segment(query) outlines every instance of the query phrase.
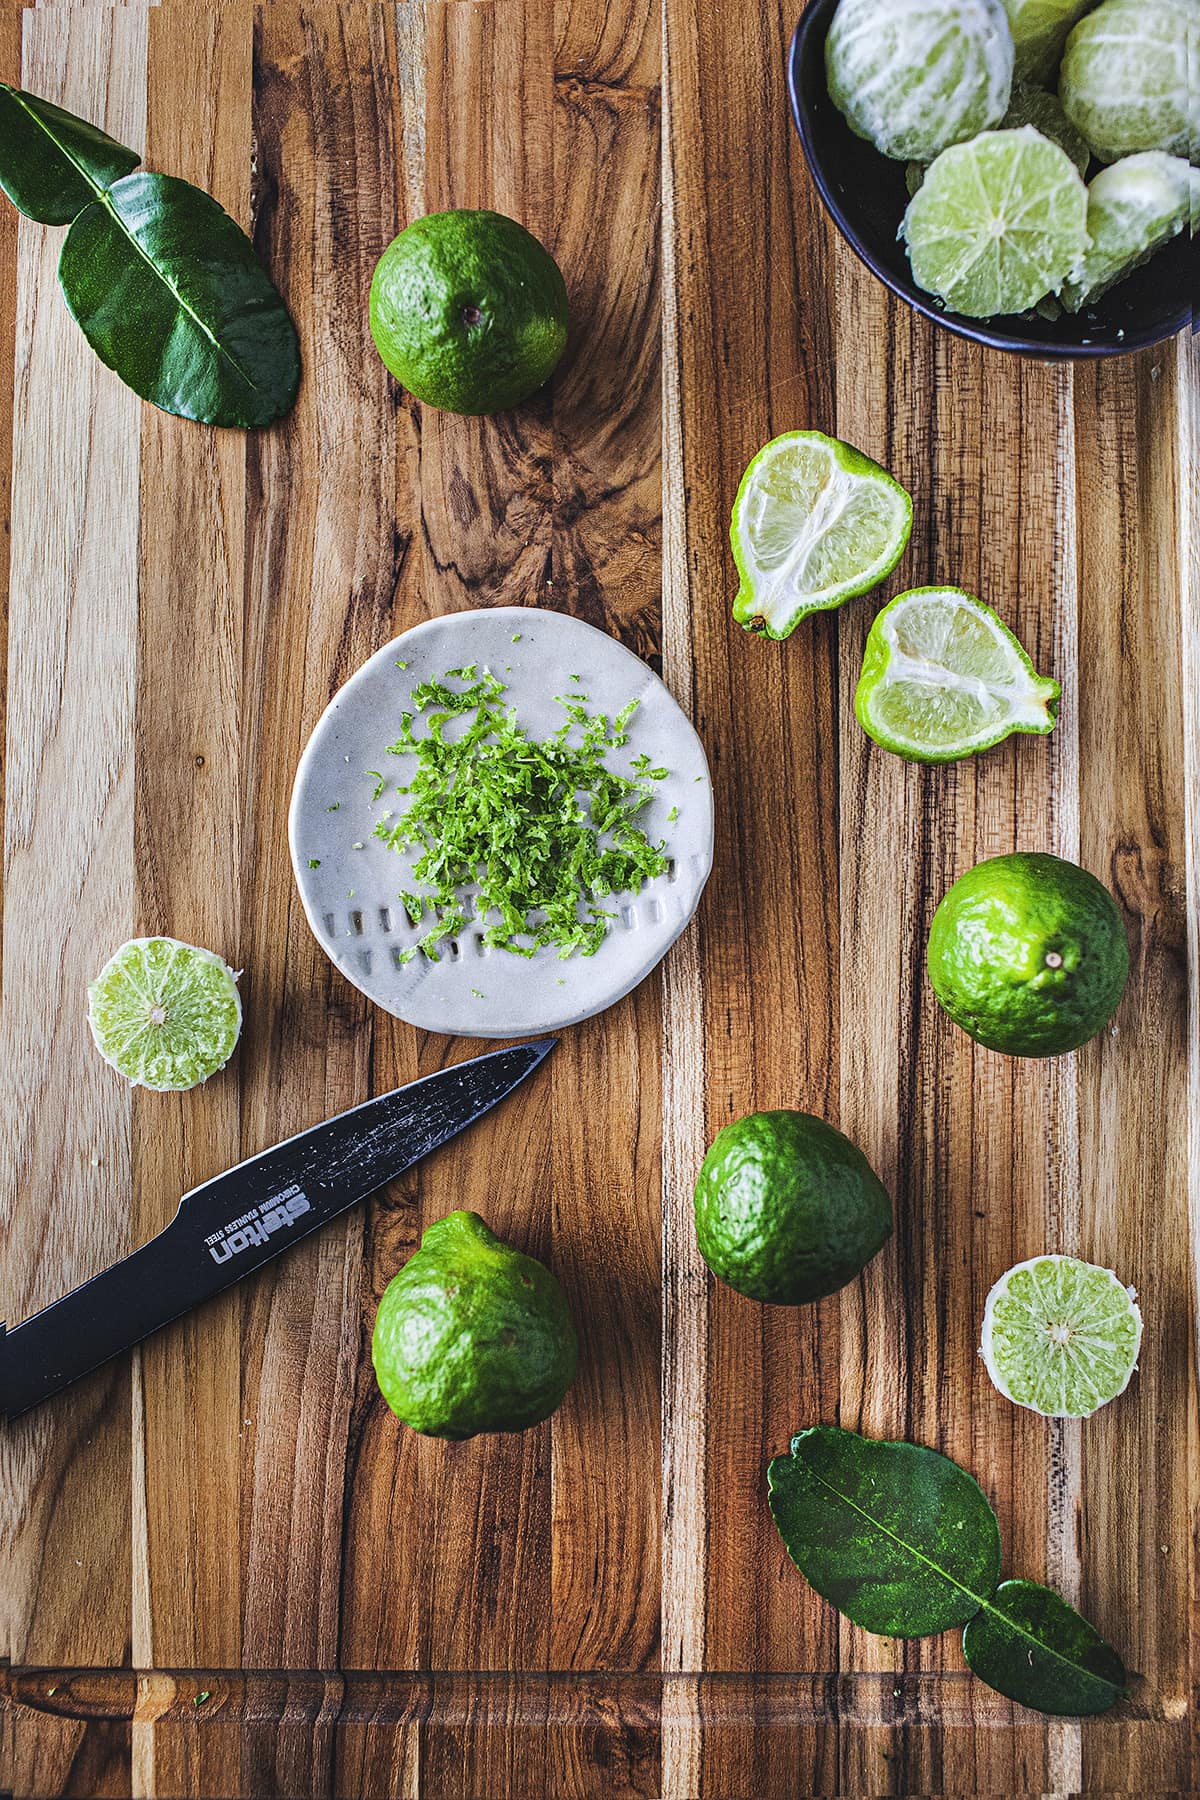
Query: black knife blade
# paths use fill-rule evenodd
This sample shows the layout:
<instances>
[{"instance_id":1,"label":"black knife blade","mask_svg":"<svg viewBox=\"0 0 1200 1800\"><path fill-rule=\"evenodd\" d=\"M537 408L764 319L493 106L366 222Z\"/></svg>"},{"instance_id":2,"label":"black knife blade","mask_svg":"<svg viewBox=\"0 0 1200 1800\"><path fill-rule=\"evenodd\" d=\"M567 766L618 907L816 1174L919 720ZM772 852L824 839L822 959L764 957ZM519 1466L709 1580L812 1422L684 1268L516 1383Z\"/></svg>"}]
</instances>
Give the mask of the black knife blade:
<instances>
[{"instance_id":1,"label":"black knife blade","mask_svg":"<svg viewBox=\"0 0 1200 1800\"><path fill-rule=\"evenodd\" d=\"M494 1107L540 1065L557 1040L544 1039L485 1054L374 1098L254 1156L183 1196L172 1221L148 1243L9 1331L0 1322L0 1416L15 1417L264 1264L363 1199Z\"/></svg>"}]
</instances>

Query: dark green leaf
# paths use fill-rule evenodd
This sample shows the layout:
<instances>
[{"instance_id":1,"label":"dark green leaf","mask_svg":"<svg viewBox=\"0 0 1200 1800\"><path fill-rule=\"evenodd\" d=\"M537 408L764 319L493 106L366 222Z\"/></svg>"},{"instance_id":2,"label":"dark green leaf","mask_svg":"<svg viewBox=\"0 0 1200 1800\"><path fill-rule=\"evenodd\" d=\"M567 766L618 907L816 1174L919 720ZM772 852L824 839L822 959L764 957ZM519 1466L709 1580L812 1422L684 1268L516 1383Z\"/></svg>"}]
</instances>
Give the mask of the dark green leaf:
<instances>
[{"instance_id":1,"label":"dark green leaf","mask_svg":"<svg viewBox=\"0 0 1200 1800\"><path fill-rule=\"evenodd\" d=\"M141 158L92 125L45 100L0 83L0 186L21 212L44 224L68 224L107 187L136 168Z\"/></svg>"},{"instance_id":2,"label":"dark green leaf","mask_svg":"<svg viewBox=\"0 0 1200 1800\"><path fill-rule=\"evenodd\" d=\"M1000 1586L989 1603L966 1624L963 1637L964 1655L976 1674L1007 1697L1046 1713L1076 1716L1099 1713L1111 1707L1125 1692L1126 1671L1119 1655L1100 1634L1053 1591L1033 1582L1009 1579Z\"/></svg>"},{"instance_id":3,"label":"dark green leaf","mask_svg":"<svg viewBox=\"0 0 1200 1800\"><path fill-rule=\"evenodd\" d=\"M995 1589L1000 1565L1000 1534L995 1514L978 1484L954 1462L931 1449L904 1443L875 1441L835 1427L815 1427L793 1438L791 1455L774 1458L767 1470L771 1510L790 1556L813 1587L853 1621L877 1634L910 1637L939 1632L970 1619Z\"/></svg>"},{"instance_id":4,"label":"dark green leaf","mask_svg":"<svg viewBox=\"0 0 1200 1800\"><path fill-rule=\"evenodd\" d=\"M141 396L169 412L219 425L258 426L277 418L294 403L301 368L296 333L284 303L240 228L211 197L180 179L141 172L124 178L74 220L63 246L58 273L68 305L98 356Z\"/></svg>"}]
</instances>

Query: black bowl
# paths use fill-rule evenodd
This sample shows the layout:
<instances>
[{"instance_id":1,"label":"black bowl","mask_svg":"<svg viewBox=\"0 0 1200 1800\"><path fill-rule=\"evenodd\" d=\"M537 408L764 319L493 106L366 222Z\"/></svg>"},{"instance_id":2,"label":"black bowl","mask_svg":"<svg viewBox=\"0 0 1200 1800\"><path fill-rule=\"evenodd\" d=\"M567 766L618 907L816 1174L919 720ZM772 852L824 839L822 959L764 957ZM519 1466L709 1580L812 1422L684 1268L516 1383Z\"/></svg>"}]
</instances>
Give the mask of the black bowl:
<instances>
[{"instance_id":1,"label":"black bowl","mask_svg":"<svg viewBox=\"0 0 1200 1800\"><path fill-rule=\"evenodd\" d=\"M844 237L868 268L895 294L938 325L975 342L1044 359L1075 359L1113 356L1158 343L1194 323L1195 249L1186 232L1087 310L1050 321L1033 312L977 321L952 312L915 284L904 243L896 236L908 202L904 163L885 157L854 133L828 95L825 68L825 42L838 0L810 0L793 36L789 57L789 87L794 118L808 164L824 203Z\"/></svg>"}]
</instances>

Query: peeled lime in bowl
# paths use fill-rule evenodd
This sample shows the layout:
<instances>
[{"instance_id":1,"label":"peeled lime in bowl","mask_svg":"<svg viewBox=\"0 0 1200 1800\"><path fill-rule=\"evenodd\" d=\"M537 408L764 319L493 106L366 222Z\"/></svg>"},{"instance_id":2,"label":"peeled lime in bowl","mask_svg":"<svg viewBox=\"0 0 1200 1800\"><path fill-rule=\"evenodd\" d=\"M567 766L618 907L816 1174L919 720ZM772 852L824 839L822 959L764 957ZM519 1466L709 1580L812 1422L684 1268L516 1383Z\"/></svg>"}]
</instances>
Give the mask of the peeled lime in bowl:
<instances>
[{"instance_id":1,"label":"peeled lime in bowl","mask_svg":"<svg viewBox=\"0 0 1200 1800\"><path fill-rule=\"evenodd\" d=\"M969 138L1001 120L1009 101L1014 65L1013 39L1002 0L840 0L826 40L826 70L829 95L854 131L886 155L902 160L930 161L946 147Z\"/></svg>"},{"instance_id":2,"label":"peeled lime in bowl","mask_svg":"<svg viewBox=\"0 0 1200 1800\"><path fill-rule=\"evenodd\" d=\"M1077 23L1068 40L1060 70L1058 95L1069 118L1102 162L1114 162L1127 155L1152 149L1193 160L1200 151L1200 20L1196 0L1107 0Z\"/></svg>"}]
</instances>

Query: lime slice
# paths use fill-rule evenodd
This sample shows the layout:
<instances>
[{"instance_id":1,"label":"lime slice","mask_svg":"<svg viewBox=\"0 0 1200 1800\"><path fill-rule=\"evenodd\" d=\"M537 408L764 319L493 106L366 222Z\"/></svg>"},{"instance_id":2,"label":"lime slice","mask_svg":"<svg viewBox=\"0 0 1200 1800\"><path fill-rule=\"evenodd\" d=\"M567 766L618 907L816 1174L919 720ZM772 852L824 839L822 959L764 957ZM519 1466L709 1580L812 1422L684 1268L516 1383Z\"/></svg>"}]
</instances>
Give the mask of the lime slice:
<instances>
[{"instance_id":1,"label":"lime slice","mask_svg":"<svg viewBox=\"0 0 1200 1800\"><path fill-rule=\"evenodd\" d=\"M1015 67L1018 78L1035 82L1050 82L1056 71L1072 27L1096 4L1096 0L1004 0L1015 44Z\"/></svg>"},{"instance_id":2,"label":"lime slice","mask_svg":"<svg viewBox=\"0 0 1200 1800\"><path fill-rule=\"evenodd\" d=\"M1091 159L1090 148L1068 119L1057 97L1035 86L1015 81L1008 111L1002 123L1002 129L1015 129L1030 124L1052 142L1060 146L1068 155L1081 176L1086 176Z\"/></svg>"},{"instance_id":3,"label":"lime slice","mask_svg":"<svg viewBox=\"0 0 1200 1800\"><path fill-rule=\"evenodd\" d=\"M900 232L907 240L914 276L919 285L965 316L983 318L1032 308L1049 293L1058 293L1087 250L1087 189L1068 153L1031 126L982 134L943 153L932 165L921 188L910 203Z\"/></svg>"},{"instance_id":4,"label":"lime slice","mask_svg":"<svg viewBox=\"0 0 1200 1800\"><path fill-rule=\"evenodd\" d=\"M870 591L894 569L909 542L913 506L907 491L874 461L839 440L815 431L798 431L775 438L758 453L745 472L733 507L730 542L742 583L732 608L737 621L774 639L786 638L804 617Z\"/></svg>"},{"instance_id":5,"label":"lime slice","mask_svg":"<svg viewBox=\"0 0 1200 1800\"><path fill-rule=\"evenodd\" d=\"M207 950L164 937L131 940L119 948L89 987L89 1021L95 1042L106 1060L133 1084L157 1091L185 1090L197 1085L226 1065L240 1034L242 1012L235 974L222 958Z\"/></svg>"},{"instance_id":6,"label":"lime slice","mask_svg":"<svg viewBox=\"0 0 1200 1800\"><path fill-rule=\"evenodd\" d=\"M1073 27L1060 69L1059 96L1067 114L1101 161L1112 162L1139 151L1158 150L1193 160L1200 149L1200 21L1196 0L1107 0Z\"/></svg>"},{"instance_id":7,"label":"lime slice","mask_svg":"<svg viewBox=\"0 0 1200 1800\"><path fill-rule=\"evenodd\" d=\"M1133 1288L1126 1288L1111 1270L1062 1255L1048 1255L1020 1262L999 1278L986 1298L980 1350L992 1382L1007 1399L1049 1417L1086 1417L1124 1391L1135 1368L1144 1325Z\"/></svg>"},{"instance_id":8,"label":"lime slice","mask_svg":"<svg viewBox=\"0 0 1200 1800\"><path fill-rule=\"evenodd\" d=\"M899 594L874 620L868 636L855 701L856 716L866 733L881 746L913 761L946 762L985 750L1015 732L1047 734L1055 726L1059 683L1038 676L1020 643L987 605L959 588L928 587Z\"/></svg>"},{"instance_id":9,"label":"lime slice","mask_svg":"<svg viewBox=\"0 0 1200 1800\"><path fill-rule=\"evenodd\" d=\"M854 131L887 156L929 162L943 149L973 136L1001 119L1008 102L1013 70L1013 42L1002 0L840 0L825 43L828 93Z\"/></svg>"},{"instance_id":10,"label":"lime slice","mask_svg":"<svg viewBox=\"0 0 1200 1800\"><path fill-rule=\"evenodd\" d=\"M1097 300L1189 225L1192 171L1184 160L1161 152L1146 152L1124 158L1101 171L1090 184L1088 218L1091 246L1062 293L1066 306L1076 312Z\"/></svg>"}]
</instances>

